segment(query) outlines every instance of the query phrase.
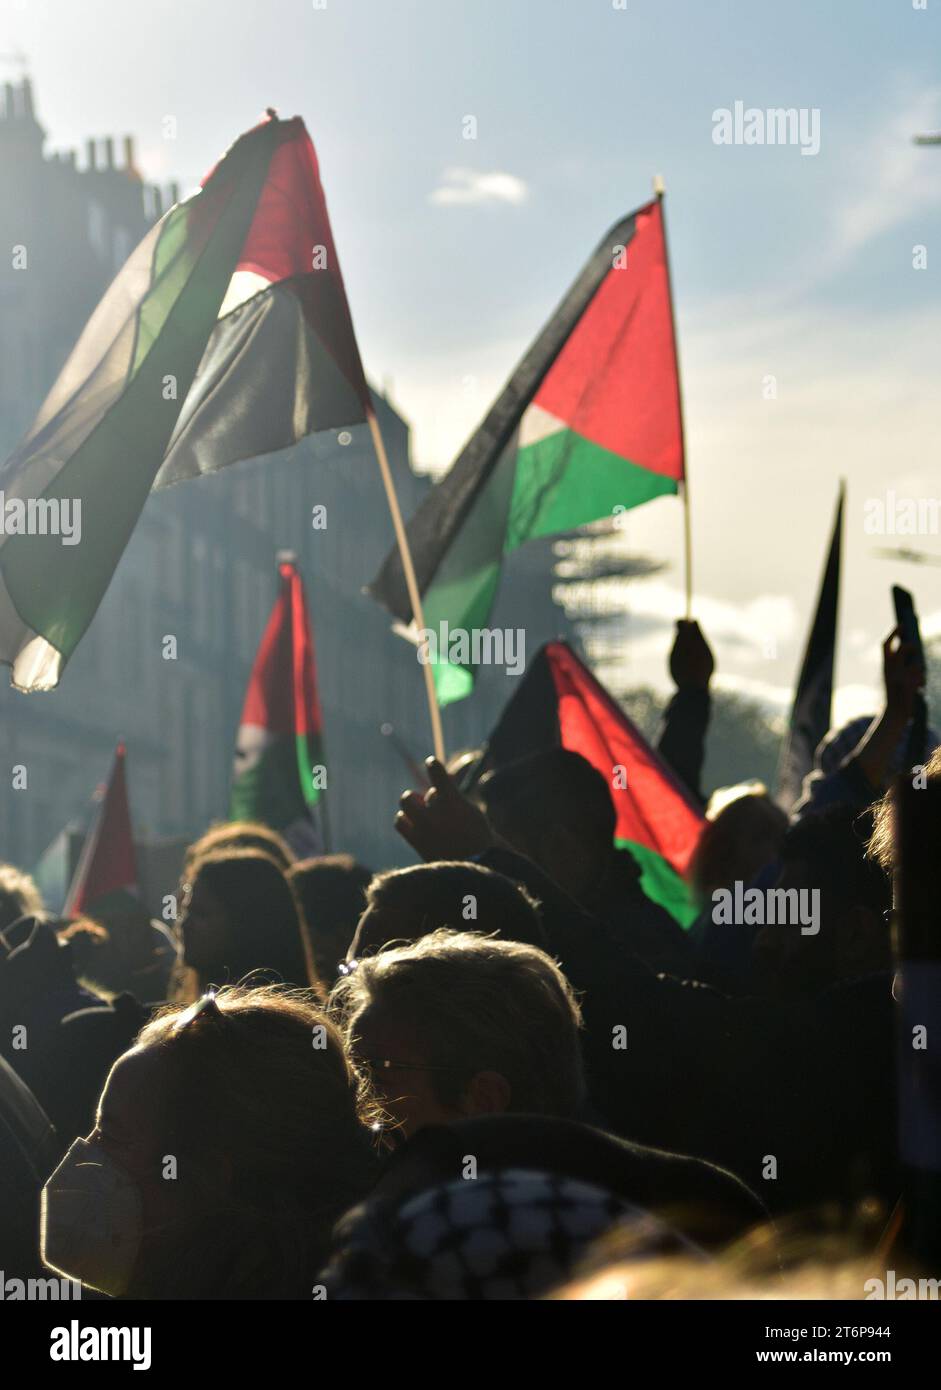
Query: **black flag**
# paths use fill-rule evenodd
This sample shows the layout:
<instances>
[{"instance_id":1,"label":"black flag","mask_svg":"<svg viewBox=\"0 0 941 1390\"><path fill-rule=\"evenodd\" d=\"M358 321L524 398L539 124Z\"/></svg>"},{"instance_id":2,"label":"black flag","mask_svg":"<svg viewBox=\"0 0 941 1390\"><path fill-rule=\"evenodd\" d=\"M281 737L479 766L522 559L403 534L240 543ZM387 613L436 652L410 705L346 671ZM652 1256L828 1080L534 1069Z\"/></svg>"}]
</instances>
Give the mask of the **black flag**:
<instances>
[{"instance_id":1,"label":"black flag","mask_svg":"<svg viewBox=\"0 0 941 1390\"><path fill-rule=\"evenodd\" d=\"M815 749L830 727L839 593L844 486L841 481L830 546L813 624L809 635L789 720L789 728L778 771L778 803L789 812L800 796L803 779L812 770Z\"/></svg>"}]
</instances>

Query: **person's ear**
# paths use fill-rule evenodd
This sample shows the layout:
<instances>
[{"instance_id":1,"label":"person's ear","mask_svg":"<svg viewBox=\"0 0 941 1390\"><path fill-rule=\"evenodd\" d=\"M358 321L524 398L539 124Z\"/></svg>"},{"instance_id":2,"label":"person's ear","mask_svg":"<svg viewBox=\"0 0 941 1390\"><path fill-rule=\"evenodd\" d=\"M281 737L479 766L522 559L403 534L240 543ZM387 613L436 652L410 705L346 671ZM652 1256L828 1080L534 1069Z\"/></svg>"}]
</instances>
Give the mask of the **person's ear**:
<instances>
[{"instance_id":1,"label":"person's ear","mask_svg":"<svg viewBox=\"0 0 941 1390\"><path fill-rule=\"evenodd\" d=\"M511 1088L507 1079L500 1073L493 1071L482 1071L474 1074L465 1091L462 1102L463 1113L467 1116L504 1113L509 1109L511 1101Z\"/></svg>"}]
</instances>

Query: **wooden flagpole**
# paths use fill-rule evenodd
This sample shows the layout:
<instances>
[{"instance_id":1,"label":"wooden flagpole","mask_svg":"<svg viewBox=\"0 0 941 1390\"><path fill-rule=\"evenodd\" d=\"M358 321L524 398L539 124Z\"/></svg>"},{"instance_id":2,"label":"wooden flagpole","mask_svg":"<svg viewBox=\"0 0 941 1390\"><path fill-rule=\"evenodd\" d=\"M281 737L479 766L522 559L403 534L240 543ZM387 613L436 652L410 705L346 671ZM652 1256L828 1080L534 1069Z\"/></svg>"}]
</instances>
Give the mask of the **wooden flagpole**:
<instances>
[{"instance_id":1,"label":"wooden flagpole","mask_svg":"<svg viewBox=\"0 0 941 1390\"><path fill-rule=\"evenodd\" d=\"M692 619L692 546L688 468L686 456L682 390L678 344L667 238L665 212L663 202L665 186L662 176L658 174L653 178L653 190L661 207L661 217L666 263L667 282L670 305L674 350L674 356L679 398L681 445L683 461L683 478L681 484L684 526L685 615L688 622Z\"/></svg>"},{"instance_id":2,"label":"wooden flagpole","mask_svg":"<svg viewBox=\"0 0 941 1390\"><path fill-rule=\"evenodd\" d=\"M421 632L425 627L424 613L410 549L381 432L371 401L367 407L366 415L384 486L403 568L414 623ZM445 749L440 711L437 700L432 662L426 659L423 666L435 757L441 762L445 763Z\"/></svg>"}]
</instances>

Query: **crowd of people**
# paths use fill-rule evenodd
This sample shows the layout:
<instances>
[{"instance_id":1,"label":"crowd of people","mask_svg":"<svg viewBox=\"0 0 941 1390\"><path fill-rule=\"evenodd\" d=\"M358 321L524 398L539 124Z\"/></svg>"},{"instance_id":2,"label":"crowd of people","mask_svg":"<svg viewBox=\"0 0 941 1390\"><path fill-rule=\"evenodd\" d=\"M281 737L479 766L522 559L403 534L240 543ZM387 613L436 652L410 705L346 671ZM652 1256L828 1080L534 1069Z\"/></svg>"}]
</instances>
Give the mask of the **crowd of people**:
<instances>
[{"instance_id":1,"label":"crowd of people","mask_svg":"<svg viewBox=\"0 0 941 1390\"><path fill-rule=\"evenodd\" d=\"M216 824L187 850L174 921L152 922L143 908L114 919L55 920L28 876L10 864L0 869L0 1260L8 1278L60 1275L108 1297L182 1299L464 1299L765 1296L808 1285L820 1296L863 1297L866 1277L887 1265L938 1274L906 1185L907 1148L899 1139L899 1048L892 933L898 773L917 778L929 843L941 840L941 749L922 722L914 750L910 734L924 674L896 633L885 645L885 709L826 736L800 802L788 815L757 782L702 797L713 657L696 624L680 623L670 663L676 685L658 747L707 817L687 878L699 915L688 931L646 894L636 859L615 844L611 788L601 772L573 751L553 747L479 776L479 752L428 764L429 790L407 792L389 815L420 863L373 873L344 853L298 861L278 831L248 821ZM795 922L719 921L715 895L738 886L815 892L817 931ZM917 1102L939 1122L939 1087Z\"/></svg>"}]
</instances>

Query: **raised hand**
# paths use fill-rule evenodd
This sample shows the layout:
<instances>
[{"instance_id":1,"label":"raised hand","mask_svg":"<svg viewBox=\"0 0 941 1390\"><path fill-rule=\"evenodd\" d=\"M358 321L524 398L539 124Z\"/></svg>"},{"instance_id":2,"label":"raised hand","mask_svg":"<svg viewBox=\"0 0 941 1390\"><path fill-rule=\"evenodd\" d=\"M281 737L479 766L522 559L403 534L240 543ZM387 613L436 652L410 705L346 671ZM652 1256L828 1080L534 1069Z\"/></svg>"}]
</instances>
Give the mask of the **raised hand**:
<instances>
[{"instance_id":1,"label":"raised hand","mask_svg":"<svg viewBox=\"0 0 941 1390\"><path fill-rule=\"evenodd\" d=\"M431 756L426 762L431 787L423 794L410 790L403 794L394 824L396 830L424 860L465 859L483 851L495 843L495 837L483 812L461 793L443 765Z\"/></svg>"},{"instance_id":2,"label":"raised hand","mask_svg":"<svg viewBox=\"0 0 941 1390\"><path fill-rule=\"evenodd\" d=\"M690 620L677 620L676 634L669 658L669 668L671 676L678 689L707 689L714 670L714 656L697 622Z\"/></svg>"},{"instance_id":3,"label":"raised hand","mask_svg":"<svg viewBox=\"0 0 941 1390\"><path fill-rule=\"evenodd\" d=\"M886 700L886 711L896 724L904 726L912 716L915 694L924 686L926 675L924 667L916 658L917 653L915 644L903 641L900 629L896 626L883 643L883 671Z\"/></svg>"}]
</instances>

